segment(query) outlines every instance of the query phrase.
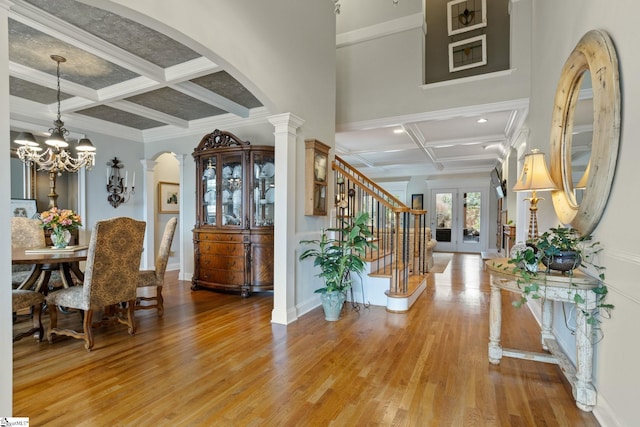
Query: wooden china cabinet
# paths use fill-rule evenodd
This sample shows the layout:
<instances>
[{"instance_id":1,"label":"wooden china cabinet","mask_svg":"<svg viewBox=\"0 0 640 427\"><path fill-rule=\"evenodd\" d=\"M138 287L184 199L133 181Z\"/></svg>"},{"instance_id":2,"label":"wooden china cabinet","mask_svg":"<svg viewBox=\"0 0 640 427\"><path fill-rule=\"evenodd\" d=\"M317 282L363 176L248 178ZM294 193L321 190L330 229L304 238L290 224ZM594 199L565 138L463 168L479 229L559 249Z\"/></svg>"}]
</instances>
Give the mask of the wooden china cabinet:
<instances>
[{"instance_id":1,"label":"wooden china cabinet","mask_svg":"<svg viewBox=\"0 0 640 427\"><path fill-rule=\"evenodd\" d=\"M274 148L269 146L253 146L247 141L242 141L230 132L217 130L203 137L193 154L196 164L196 223L193 234L195 263L191 289L204 289L238 292L245 297L252 293L273 290L273 266L274 244L273 234L275 178Z\"/></svg>"}]
</instances>

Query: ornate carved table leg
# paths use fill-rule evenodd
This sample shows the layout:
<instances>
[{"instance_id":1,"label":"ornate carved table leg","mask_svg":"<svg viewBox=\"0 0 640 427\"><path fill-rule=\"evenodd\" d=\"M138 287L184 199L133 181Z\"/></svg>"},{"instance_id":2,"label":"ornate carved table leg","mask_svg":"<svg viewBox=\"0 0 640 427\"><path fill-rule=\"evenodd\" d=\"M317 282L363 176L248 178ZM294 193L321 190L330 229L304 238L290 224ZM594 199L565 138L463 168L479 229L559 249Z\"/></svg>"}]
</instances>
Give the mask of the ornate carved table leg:
<instances>
[{"instance_id":1,"label":"ornate carved table leg","mask_svg":"<svg viewBox=\"0 0 640 427\"><path fill-rule=\"evenodd\" d=\"M491 284L490 311L490 325L488 350L489 362L493 364L499 364L503 354L500 344L501 328L501 289L492 285Z\"/></svg>"},{"instance_id":2,"label":"ornate carved table leg","mask_svg":"<svg viewBox=\"0 0 640 427\"><path fill-rule=\"evenodd\" d=\"M584 411L591 411L596 403L596 392L592 382L593 354L593 347L591 341L593 337L592 325L588 323L585 314L585 305L577 304L576 329L576 360L577 364L576 371L576 377L574 385L574 396L576 400L576 405Z\"/></svg>"},{"instance_id":3,"label":"ornate carved table leg","mask_svg":"<svg viewBox=\"0 0 640 427\"><path fill-rule=\"evenodd\" d=\"M541 338L542 348L545 350L549 350L547 345L545 344L545 340L550 339L554 340L555 338L552 332L553 314L552 310L553 306L553 301L545 298L542 305L541 333Z\"/></svg>"}]
</instances>

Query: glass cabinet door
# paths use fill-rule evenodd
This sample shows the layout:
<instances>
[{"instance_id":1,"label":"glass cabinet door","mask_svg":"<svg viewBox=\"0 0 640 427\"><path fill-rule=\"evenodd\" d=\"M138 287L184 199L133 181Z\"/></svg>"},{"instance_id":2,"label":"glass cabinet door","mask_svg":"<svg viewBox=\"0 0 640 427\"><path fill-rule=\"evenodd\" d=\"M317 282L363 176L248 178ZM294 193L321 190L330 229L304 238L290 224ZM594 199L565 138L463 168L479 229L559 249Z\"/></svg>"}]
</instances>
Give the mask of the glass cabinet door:
<instances>
[{"instance_id":1,"label":"glass cabinet door","mask_svg":"<svg viewBox=\"0 0 640 427\"><path fill-rule=\"evenodd\" d=\"M222 157L221 203L222 211L221 225L226 226L237 227L242 226L244 212L243 201L243 166L241 153L240 154L227 155Z\"/></svg>"},{"instance_id":2,"label":"glass cabinet door","mask_svg":"<svg viewBox=\"0 0 640 427\"><path fill-rule=\"evenodd\" d=\"M205 224L216 225L216 215L217 191L216 184L217 186L216 165L216 158L212 157L204 160L205 164L203 176L202 175L203 183L203 193L204 191L203 200L204 214Z\"/></svg>"},{"instance_id":3,"label":"glass cabinet door","mask_svg":"<svg viewBox=\"0 0 640 427\"><path fill-rule=\"evenodd\" d=\"M253 215L253 227L269 226L273 226L274 220L275 186L275 172L274 153L253 153L252 165L253 169L253 191L252 195Z\"/></svg>"}]
</instances>

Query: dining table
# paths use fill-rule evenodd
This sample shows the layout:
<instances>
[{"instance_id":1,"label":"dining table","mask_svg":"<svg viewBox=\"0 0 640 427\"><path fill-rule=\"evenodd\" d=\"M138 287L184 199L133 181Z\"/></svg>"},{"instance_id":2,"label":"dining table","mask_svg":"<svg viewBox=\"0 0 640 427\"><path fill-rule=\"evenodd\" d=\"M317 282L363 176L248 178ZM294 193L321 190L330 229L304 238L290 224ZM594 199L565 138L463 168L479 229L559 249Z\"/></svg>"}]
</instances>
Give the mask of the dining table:
<instances>
[{"instance_id":1,"label":"dining table","mask_svg":"<svg viewBox=\"0 0 640 427\"><path fill-rule=\"evenodd\" d=\"M84 274L80 267L80 262L86 261L88 253L88 247L85 245L78 245L60 249L49 247L37 249L12 248L12 264L22 264L33 265L28 277L19 285L18 289L33 289L37 291L46 293L48 290L48 281L52 271L59 270L63 287L74 286L73 276L82 283L84 280Z\"/></svg>"}]
</instances>

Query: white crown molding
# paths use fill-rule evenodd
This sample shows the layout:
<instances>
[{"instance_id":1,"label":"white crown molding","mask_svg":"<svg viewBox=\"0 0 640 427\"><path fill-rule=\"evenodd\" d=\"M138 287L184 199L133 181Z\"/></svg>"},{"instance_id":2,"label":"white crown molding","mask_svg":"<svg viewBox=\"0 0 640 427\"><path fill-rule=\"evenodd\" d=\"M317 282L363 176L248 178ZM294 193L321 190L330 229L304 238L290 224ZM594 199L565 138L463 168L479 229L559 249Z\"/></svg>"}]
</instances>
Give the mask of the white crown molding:
<instances>
[{"instance_id":1,"label":"white crown molding","mask_svg":"<svg viewBox=\"0 0 640 427\"><path fill-rule=\"evenodd\" d=\"M346 123L336 125L336 131L341 132L374 129L381 127L395 126L405 123L411 123L429 120L439 120L457 117L471 116L479 114L508 110L523 110L528 108L529 102L529 98L524 98L487 104L459 107L441 110L397 116Z\"/></svg>"},{"instance_id":2,"label":"white crown molding","mask_svg":"<svg viewBox=\"0 0 640 427\"><path fill-rule=\"evenodd\" d=\"M189 121L189 129L181 129L171 126L167 126L146 130L142 132L143 136L142 140L146 143L155 142L187 136L194 135L202 135L206 133L210 133L212 129L232 129L259 124L264 124L271 115L265 107L260 107L250 110L249 118L242 118L230 113L218 116L196 120Z\"/></svg>"},{"instance_id":3,"label":"white crown molding","mask_svg":"<svg viewBox=\"0 0 640 427\"><path fill-rule=\"evenodd\" d=\"M336 35L336 47L339 48L352 45L406 31L418 28L423 28L425 19L423 13L416 13L414 14L388 21L378 24L339 34Z\"/></svg>"},{"instance_id":4,"label":"white crown molding","mask_svg":"<svg viewBox=\"0 0 640 427\"><path fill-rule=\"evenodd\" d=\"M199 57L167 68L165 70L165 79L167 83L175 83L200 77L224 70L220 66L207 58L203 57Z\"/></svg>"},{"instance_id":5,"label":"white crown molding","mask_svg":"<svg viewBox=\"0 0 640 427\"><path fill-rule=\"evenodd\" d=\"M426 90L456 85L473 82L480 81L497 78L501 78L506 77L514 73L518 69L507 69L509 70L504 70L490 73L486 73L472 76L448 80L432 83L425 84L420 86L421 89Z\"/></svg>"}]
</instances>

